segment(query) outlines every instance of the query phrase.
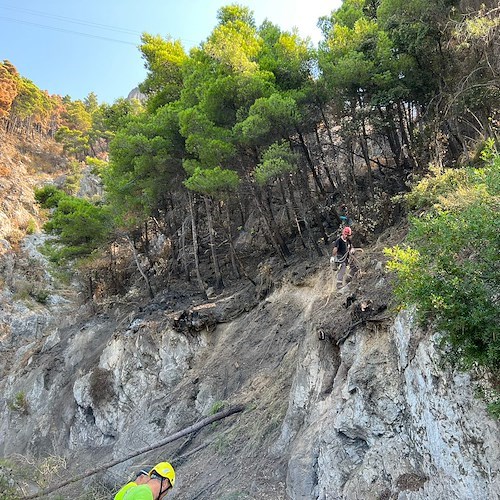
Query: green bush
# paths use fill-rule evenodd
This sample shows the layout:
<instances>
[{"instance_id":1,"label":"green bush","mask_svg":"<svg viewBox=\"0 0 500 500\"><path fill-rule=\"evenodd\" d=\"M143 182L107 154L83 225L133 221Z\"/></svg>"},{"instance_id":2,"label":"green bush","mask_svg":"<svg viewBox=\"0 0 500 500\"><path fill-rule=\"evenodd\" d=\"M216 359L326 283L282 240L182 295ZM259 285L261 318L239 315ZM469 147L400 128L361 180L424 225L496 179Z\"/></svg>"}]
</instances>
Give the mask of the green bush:
<instances>
[{"instance_id":1,"label":"green bush","mask_svg":"<svg viewBox=\"0 0 500 500\"><path fill-rule=\"evenodd\" d=\"M500 322L499 291L500 275L500 261L497 254L500 244L500 155L493 153L493 144L489 143L490 150L483 152L484 165L480 168L467 168L436 175L432 180L426 179L407 197L413 206L426 209L424 213L412 218L407 246L385 249L390 259L387 267L397 273L396 293L403 305L415 304L421 320L427 323L432 322L438 330L444 334L444 341L453 360L464 368L479 365L498 372L500 364L500 336L497 329Z\"/></svg>"},{"instance_id":2,"label":"green bush","mask_svg":"<svg viewBox=\"0 0 500 500\"><path fill-rule=\"evenodd\" d=\"M496 401L488 404L488 409L489 413L495 417L500 420L500 399L499 399Z\"/></svg>"},{"instance_id":3,"label":"green bush","mask_svg":"<svg viewBox=\"0 0 500 500\"><path fill-rule=\"evenodd\" d=\"M9 409L10 409L26 416L29 412L29 406L27 398L25 392L19 391L14 397L8 404Z\"/></svg>"},{"instance_id":4,"label":"green bush","mask_svg":"<svg viewBox=\"0 0 500 500\"><path fill-rule=\"evenodd\" d=\"M38 203L44 208L55 208L63 197L66 196L64 192L53 185L47 185L39 189L35 189L35 198Z\"/></svg>"},{"instance_id":5,"label":"green bush","mask_svg":"<svg viewBox=\"0 0 500 500\"><path fill-rule=\"evenodd\" d=\"M38 303L43 304L47 304L48 300L50 296L50 292L48 290L42 289L34 289L30 294Z\"/></svg>"},{"instance_id":6,"label":"green bush","mask_svg":"<svg viewBox=\"0 0 500 500\"><path fill-rule=\"evenodd\" d=\"M209 411L209 415L214 415L221 411L226 405L226 402L224 401L217 401L213 403Z\"/></svg>"},{"instance_id":7,"label":"green bush","mask_svg":"<svg viewBox=\"0 0 500 500\"><path fill-rule=\"evenodd\" d=\"M82 172L82 168L79 162L74 160L68 163L68 173L65 180L64 185L64 190L67 194L74 195L77 193L80 187L80 182L83 176Z\"/></svg>"},{"instance_id":8,"label":"green bush","mask_svg":"<svg viewBox=\"0 0 500 500\"><path fill-rule=\"evenodd\" d=\"M31 218L28 222L28 223L26 227L26 234L30 235L35 233L37 229L36 223L34 219Z\"/></svg>"},{"instance_id":9,"label":"green bush","mask_svg":"<svg viewBox=\"0 0 500 500\"><path fill-rule=\"evenodd\" d=\"M54 249L54 257L58 260L80 256L88 255L106 240L112 227L111 218L107 207L94 204L87 200L78 198L68 195L52 186L47 186L35 192L36 199L45 208L53 208L50 220L44 226L45 230L57 236L58 242L64 246L58 249Z\"/></svg>"}]
</instances>

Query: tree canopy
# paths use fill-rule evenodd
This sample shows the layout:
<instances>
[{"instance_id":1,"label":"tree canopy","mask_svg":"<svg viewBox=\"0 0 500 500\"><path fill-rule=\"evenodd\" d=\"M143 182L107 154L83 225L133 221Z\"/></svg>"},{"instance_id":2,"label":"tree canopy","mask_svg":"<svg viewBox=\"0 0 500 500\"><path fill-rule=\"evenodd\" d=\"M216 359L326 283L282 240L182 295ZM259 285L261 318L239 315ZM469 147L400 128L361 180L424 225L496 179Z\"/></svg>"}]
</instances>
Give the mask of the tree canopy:
<instances>
[{"instance_id":1,"label":"tree canopy","mask_svg":"<svg viewBox=\"0 0 500 500\"><path fill-rule=\"evenodd\" d=\"M238 234L251 234L255 252L272 252L285 261L297 246L324 256L324 246L338 229L337 205L345 205L359 217L359 232L367 239L377 236L395 216L398 206L390 196L410 190L413 179L473 162L477 143L492 139L491 151L498 145L499 104L498 11L489 3L475 10L473 5L455 0L344 0L340 7L318 21L324 36L316 49L295 31L286 31L267 20L258 26L250 9L235 3L220 8L213 31L197 46L187 51L180 40L144 33L139 47L148 74L139 87L146 102L119 99L112 104L99 104L92 92L83 101L47 95L21 76L7 60L0 65L0 121L17 127L30 122L53 132L68 154L80 161L95 157L107 191L99 207L58 198L52 229L72 245L76 225L95 215L97 225L92 229L100 242L111 219L124 231L130 231L147 246L151 225L169 240L171 272L192 276L192 263L199 287L206 288L206 280L223 286L222 274L237 276L246 273L244 258L249 249L237 249ZM460 355L475 356L490 367L498 354L489 329L472 340L474 328L496 312L487 303L492 298L486 261L471 267L462 254L471 247L475 220L489 221L482 231L496 246L492 216L498 199L490 182L497 164L489 162L486 167L453 171L468 178L464 200L454 191L432 201L443 206L413 222L411 250L395 250L394 257L408 301L426 298L423 309L430 313L448 333L452 346L465 342ZM427 197L443 184L439 175L435 183L427 181ZM474 312L468 319L458 302L467 300ZM208 253L210 270L200 271L200 260ZM468 236L460 243L457 227L471 229ZM405 285L404 269L409 269L412 295ZM433 238L438 222L447 238ZM483 244L490 260L493 246Z\"/></svg>"}]
</instances>

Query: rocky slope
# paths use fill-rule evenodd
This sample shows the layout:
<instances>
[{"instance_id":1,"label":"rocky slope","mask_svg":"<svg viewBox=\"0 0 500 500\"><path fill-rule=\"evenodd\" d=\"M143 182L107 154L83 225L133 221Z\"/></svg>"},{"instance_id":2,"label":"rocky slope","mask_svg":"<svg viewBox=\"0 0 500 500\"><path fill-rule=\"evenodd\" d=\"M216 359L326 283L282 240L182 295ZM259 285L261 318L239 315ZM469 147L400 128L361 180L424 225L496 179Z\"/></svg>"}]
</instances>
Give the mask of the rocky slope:
<instances>
[{"instance_id":1,"label":"rocky slope","mask_svg":"<svg viewBox=\"0 0 500 500\"><path fill-rule=\"evenodd\" d=\"M474 397L474 381L442 364L436 347L437 335L418 329L407 311L395 315L387 308L390 298L379 245L365 251L362 258L363 275L341 291L334 291L328 261L296 262L282 270L275 262L265 282L275 290L260 301L253 286L205 302L192 291L172 288L149 303L136 291L105 312L90 317L84 307L47 305L37 315L38 326L34 328L33 311L20 308L4 318L11 336L2 338L0 429L4 438L0 444L0 456L63 456L70 471L83 470L139 450L191 424L222 406L244 403L246 411L203 429L189 438L131 460L99 475L99 482L110 490L143 464L167 457L177 464L179 479L172 498L339 499L498 499L500 444L498 422L489 418L481 401ZM63 498L81 498L82 484L62 490ZM15 409L12 403L18 394L25 394L26 407ZM82 483L88 493L96 481L95 475ZM396 241L389 233L387 244Z\"/></svg>"},{"instance_id":2,"label":"rocky slope","mask_svg":"<svg viewBox=\"0 0 500 500\"><path fill-rule=\"evenodd\" d=\"M4 490L30 493L102 464L102 472L50 494L49 498L111 499L113 491L139 467L164 459L173 460L179 476L171 498L186 499L413 499L499 499L500 425L486 414L484 402L474 396L480 378L457 372L441 361L437 334L417 327L409 311L394 312L391 305L390 282L384 271L382 247L400 242L404 230L393 228L359 257L363 273L341 291L335 290L327 257L315 260L299 255L285 266L272 259L261 263L255 285L241 284L207 300L185 283L172 282L151 301L139 285L130 289L127 295L93 308L82 298L78 285L50 266L38 250L46 236L36 232L39 217L32 203L31 185L44 180L42 175L30 176L29 165L35 157L32 151L23 156L3 148L4 168L10 174L1 180L4 197L2 233L0 257L0 481ZM107 464L153 444L218 410L236 404L245 404L245 411L229 417L184 438L108 469ZM21 240L22 229L30 218L34 218L33 234Z\"/></svg>"}]
</instances>

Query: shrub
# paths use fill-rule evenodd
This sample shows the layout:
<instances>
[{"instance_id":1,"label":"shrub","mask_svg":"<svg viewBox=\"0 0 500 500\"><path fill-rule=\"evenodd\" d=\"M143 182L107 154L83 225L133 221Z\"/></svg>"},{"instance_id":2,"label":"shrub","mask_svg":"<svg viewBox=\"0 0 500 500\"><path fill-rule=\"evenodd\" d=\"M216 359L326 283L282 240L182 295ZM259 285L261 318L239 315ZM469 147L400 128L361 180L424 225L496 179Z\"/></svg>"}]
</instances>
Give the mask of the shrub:
<instances>
[{"instance_id":1,"label":"shrub","mask_svg":"<svg viewBox=\"0 0 500 500\"><path fill-rule=\"evenodd\" d=\"M78 191L80 187L80 182L83 176L82 171L81 165L78 161L72 160L74 161L69 162L68 167L69 171L67 175L64 184L64 190L67 194L71 195L75 195Z\"/></svg>"},{"instance_id":2,"label":"shrub","mask_svg":"<svg viewBox=\"0 0 500 500\"><path fill-rule=\"evenodd\" d=\"M44 225L44 229L57 236L58 241L64 245L59 249L53 249L56 260L60 260L89 254L105 241L111 229L111 217L107 207L96 205L86 200L70 196L52 186L47 186L35 192L35 196L43 208L53 208L50 220Z\"/></svg>"},{"instance_id":3,"label":"shrub","mask_svg":"<svg viewBox=\"0 0 500 500\"><path fill-rule=\"evenodd\" d=\"M56 208L61 198L66 196L64 192L52 185L47 185L39 189L35 189L35 198L38 203L44 208Z\"/></svg>"},{"instance_id":4,"label":"shrub","mask_svg":"<svg viewBox=\"0 0 500 500\"><path fill-rule=\"evenodd\" d=\"M407 246L385 249L390 259L387 267L397 273L396 294L404 305L415 304L421 320L426 323L432 322L438 330L444 334L443 339L453 360L463 368L469 368L476 364L498 372L500 364L500 337L497 332L500 316L499 298L500 266L498 255L500 244L500 221L498 215L500 204L500 155L489 152L482 155L486 161L481 168L466 168L452 173L446 172L433 178L432 183L426 178L408 198L414 206L427 209L422 215L412 217ZM418 195L419 203L415 203L415 191Z\"/></svg>"},{"instance_id":5,"label":"shrub","mask_svg":"<svg viewBox=\"0 0 500 500\"><path fill-rule=\"evenodd\" d=\"M212 404L212 405L209 412L209 415L214 415L221 411L226 405L226 402L224 401L217 401Z\"/></svg>"},{"instance_id":6,"label":"shrub","mask_svg":"<svg viewBox=\"0 0 500 500\"><path fill-rule=\"evenodd\" d=\"M35 300L39 303L43 305L47 304L48 300L50 296L50 292L48 290L44 289L34 289L30 294L33 298Z\"/></svg>"},{"instance_id":7,"label":"shrub","mask_svg":"<svg viewBox=\"0 0 500 500\"><path fill-rule=\"evenodd\" d=\"M35 221L32 217L28 222L28 223L26 227L26 233L29 235L34 234L36 231L37 230L37 226Z\"/></svg>"},{"instance_id":8,"label":"shrub","mask_svg":"<svg viewBox=\"0 0 500 500\"><path fill-rule=\"evenodd\" d=\"M27 415L29 412L29 407L27 398L24 392L20 391L15 395L13 399L9 402L8 407L12 410L24 415Z\"/></svg>"}]
</instances>

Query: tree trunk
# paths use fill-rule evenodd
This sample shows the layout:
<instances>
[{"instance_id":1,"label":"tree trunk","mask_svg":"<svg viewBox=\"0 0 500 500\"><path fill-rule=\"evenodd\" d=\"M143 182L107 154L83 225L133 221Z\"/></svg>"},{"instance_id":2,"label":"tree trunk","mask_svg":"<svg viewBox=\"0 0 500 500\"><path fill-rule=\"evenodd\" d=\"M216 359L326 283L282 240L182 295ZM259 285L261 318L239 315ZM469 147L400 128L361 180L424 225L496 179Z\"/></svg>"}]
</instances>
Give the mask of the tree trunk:
<instances>
[{"instance_id":1,"label":"tree trunk","mask_svg":"<svg viewBox=\"0 0 500 500\"><path fill-rule=\"evenodd\" d=\"M154 297L154 293L149 280L140 263L138 258L136 249L134 244L130 237L126 236L126 240L129 242L134 258L136 265L141 275L145 281L148 289L149 296L152 300Z\"/></svg>"},{"instance_id":2,"label":"tree trunk","mask_svg":"<svg viewBox=\"0 0 500 500\"><path fill-rule=\"evenodd\" d=\"M411 146L406 129L405 120L402 107L402 103L398 102L396 105L397 110L401 136L403 145L402 150L402 160L404 165L406 169L411 171L415 170L416 162L411 152Z\"/></svg>"},{"instance_id":3,"label":"tree trunk","mask_svg":"<svg viewBox=\"0 0 500 500\"><path fill-rule=\"evenodd\" d=\"M282 260L286 262L286 260L291 254L272 215L269 215L266 211L259 194L254 184L250 182L250 185L255 196L255 201L258 209L263 219L266 230L272 244Z\"/></svg>"},{"instance_id":4,"label":"tree trunk","mask_svg":"<svg viewBox=\"0 0 500 500\"><path fill-rule=\"evenodd\" d=\"M307 248L307 246L303 236L302 230L298 216L298 206L295 197L293 186L291 182L290 178L287 174L286 181L290 197L291 203L291 208L293 212L294 222L296 226L301 242L304 248Z\"/></svg>"},{"instance_id":5,"label":"tree trunk","mask_svg":"<svg viewBox=\"0 0 500 500\"><path fill-rule=\"evenodd\" d=\"M207 220L209 235L209 241L211 253L212 261L214 267L215 279L215 290L221 290L224 286L221 273L216 251L215 232L213 226L213 221L211 203L211 199L207 196L203 196L204 200L207 214Z\"/></svg>"},{"instance_id":6,"label":"tree trunk","mask_svg":"<svg viewBox=\"0 0 500 500\"><path fill-rule=\"evenodd\" d=\"M349 169L349 173L351 174L352 184L351 189L349 194L354 198L356 204L357 214L359 218L359 214L360 210L358 192L356 178L354 166L355 166L354 157L355 156L354 151L353 140L351 136L348 136L347 140L346 149L346 153L348 161Z\"/></svg>"},{"instance_id":7,"label":"tree trunk","mask_svg":"<svg viewBox=\"0 0 500 500\"><path fill-rule=\"evenodd\" d=\"M320 153L323 166L325 173L328 179L332 189L333 194L334 193L338 190L338 186L335 183L332 178L329 170L326 163L326 159L324 155L317 127L315 127L315 135L318 146Z\"/></svg>"},{"instance_id":8,"label":"tree trunk","mask_svg":"<svg viewBox=\"0 0 500 500\"><path fill-rule=\"evenodd\" d=\"M110 247L110 269L111 279L113 286L113 293L119 293L120 289L120 286L117 275L117 265L115 255L115 244L113 243Z\"/></svg>"},{"instance_id":9,"label":"tree trunk","mask_svg":"<svg viewBox=\"0 0 500 500\"><path fill-rule=\"evenodd\" d=\"M325 243L327 243L329 239L324 227L319 213L317 209L317 204L312 199L309 189L309 185L307 173L302 169L299 168L298 173L298 177L301 182L305 202L304 204L307 210L311 210L315 222L322 236ZM308 237L312 246L316 251L319 256L321 256L322 252L318 245L306 216L306 210L304 210L304 221L307 227Z\"/></svg>"},{"instance_id":10,"label":"tree trunk","mask_svg":"<svg viewBox=\"0 0 500 500\"><path fill-rule=\"evenodd\" d=\"M331 144L333 147L334 143L333 137L332 135L330 126L327 118L324 112L323 106L321 104L317 104L320 111L322 118L324 124Z\"/></svg>"},{"instance_id":11,"label":"tree trunk","mask_svg":"<svg viewBox=\"0 0 500 500\"><path fill-rule=\"evenodd\" d=\"M223 410L211 416L206 417L196 423L162 439L157 439L154 444L128 454L105 464L99 465L91 469L77 475L73 475L70 479L51 487L23 497L25 500L39 498L55 491L63 487L81 480L101 472L126 461L164 446L188 434L194 433L214 422L245 410L245 405L237 405Z\"/></svg>"},{"instance_id":12,"label":"tree trunk","mask_svg":"<svg viewBox=\"0 0 500 500\"><path fill-rule=\"evenodd\" d=\"M319 178L315 168L311 157L310 152L306 144L303 135L298 129L297 131L301 147L303 152L316 184L318 188L320 193L324 195L325 191L323 186Z\"/></svg>"},{"instance_id":13,"label":"tree trunk","mask_svg":"<svg viewBox=\"0 0 500 500\"><path fill-rule=\"evenodd\" d=\"M232 228L231 220L229 212L229 207L227 202L223 202L224 204L224 211L226 222L226 230L230 251L231 262L233 270L235 277L239 279L241 275L238 268L237 262L236 251L233 244L233 240L231 226Z\"/></svg>"},{"instance_id":14,"label":"tree trunk","mask_svg":"<svg viewBox=\"0 0 500 500\"><path fill-rule=\"evenodd\" d=\"M180 253L181 263L185 278L189 282L190 280L190 275L188 267L186 248L186 219L184 219L181 226L180 245Z\"/></svg>"},{"instance_id":15,"label":"tree trunk","mask_svg":"<svg viewBox=\"0 0 500 500\"><path fill-rule=\"evenodd\" d=\"M386 135L391 151L393 154L393 158L399 170L401 170L402 166L401 157L401 143L394 124L394 121L389 111L384 114L384 113L380 105L376 106L383 123L387 123L381 127Z\"/></svg>"},{"instance_id":16,"label":"tree trunk","mask_svg":"<svg viewBox=\"0 0 500 500\"><path fill-rule=\"evenodd\" d=\"M290 206L290 205L287 200L286 194L283 185L283 180L280 178L278 178L278 183L283 203L288 221L291 226L293 218L293 217L291 213ZM285 174L285 176L287 175L289 174Z\"/></svg>"},{"instance_id":17,"label":"tree trunk","mask_svg":"<svg viewBox=\"0 0 500 500\"><path fill-rule=\"evenodd\" d=\"M199 257L198 250L199 252L198 234L195 215L194 210L194 204L192 192L188 191L188 198L189 206L191 217L191 224L193 244L193 252L195 264L195 270L197 281L201 291L205 293L204 283L201 276L199 266Z\"/></svg>"},{"instance_id":18,"label":"tree trunk","mask_svg":"<svg viewBox=\"0 0 500 500\"><path fill-rule=\"evenodd\" d=\"M374 198L374 190L372 173L368 147L367 136L365 121L364 117L361 117L361 126L360 143L367 170L367 174L368 184L370 194L370 198Z\"/></svg>"}]
</instances>

